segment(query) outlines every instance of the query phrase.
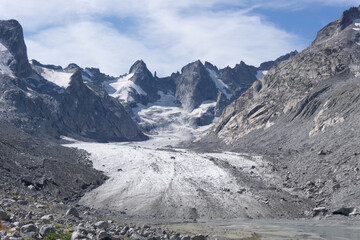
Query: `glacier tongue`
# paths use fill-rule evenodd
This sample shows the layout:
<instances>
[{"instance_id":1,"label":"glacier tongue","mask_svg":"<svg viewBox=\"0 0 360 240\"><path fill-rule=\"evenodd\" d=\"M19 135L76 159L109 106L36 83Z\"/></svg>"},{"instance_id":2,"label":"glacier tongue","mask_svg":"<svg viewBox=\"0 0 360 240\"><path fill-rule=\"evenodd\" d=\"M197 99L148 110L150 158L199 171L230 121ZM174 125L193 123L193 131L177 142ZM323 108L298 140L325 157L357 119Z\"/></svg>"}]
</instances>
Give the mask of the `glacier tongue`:
<instances>
[{"instance_id":1,"label":"glacier tongue","mask_svg":"<svg viewBox=\"0 0 360 240\"><path fill-rule=\"evenodd\" d=\"M78 142L68 146L82 148L90 153L95 168L104 172L111 178L100 187L87 194L81 199L81 203L93 207L124 211L131 216L161 216L179 218L202 218L262 216L266 216L270 213L255 200L253 195L238 184L236 179L233 175L228 173L227 169L217 165L212 158L221 159L231 163L234 168L242 168L245 175L250 173L254 177L267 177L265 173L267 166L261 157L252 157L234 153L201 154L185 150L165 147L170 144L176 144L179 139L170 135L156 136L149 141L140 143L110 143L106 144L96 143L86 143Z\"/></svg>"},{"instance_id":2,"label":"glacier tongue","mask_svg":"<svg viewBox=\"0 0 360 240\"><path fill-rule=\"evenodd\" d=\"M171 133L169 134L160 134L145 142L97 143L75 142L66 146L83 149L89 152L95 168L103 172L109 177L108 181L96 189L86 194L80 201L84 205L95 208L121 211L132 217L149 217L181 219L188 219L201 218L205 219L216 218L264 218L284 215L290 209L296 209L291 212L292 216L300 216L305 209L303 204L290 194L281 189L282 183L273 169L273 165L262 157L230 152L216 153L201 153L173 147L182 140L184 136L180 134Z\"/></svg>"}]
</instances>

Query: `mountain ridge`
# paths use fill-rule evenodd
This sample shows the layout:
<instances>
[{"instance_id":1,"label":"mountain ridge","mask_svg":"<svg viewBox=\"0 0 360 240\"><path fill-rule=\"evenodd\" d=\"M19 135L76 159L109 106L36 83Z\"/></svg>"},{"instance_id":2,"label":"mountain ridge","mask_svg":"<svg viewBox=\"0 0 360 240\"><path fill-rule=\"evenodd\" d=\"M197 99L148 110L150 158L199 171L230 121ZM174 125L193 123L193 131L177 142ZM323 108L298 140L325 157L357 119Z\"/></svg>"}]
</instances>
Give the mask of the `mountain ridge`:
<instances>
[{"instance_id":1,"label":"mountain ridge","mask_svg":"<svg viewBox=\"0 0 360 240\"><path fill-rule=\"evenodd\" d=\"M289 60L279 63L264 76L255 82L242 96L227 107L218 121L199 142L199 146L207 146L214 149L230 149L236 151L254 152L265 155L275 163L276 167L282 175L285 186L306 190L307 195L316 201L319 207L326 206L332 210L344 206L356 206L360 204L355 196L360 194L353 185L357 178L357 172L352 170L358 165L357 149L358 133L355 129L358 122L360 114L357 106L360 89L359 80L359 63L360 57L358 20L360 16L360 8L352 8L343 14L341 18L329 24L319 31L315 41L307 48ZM306 183L317 183L311 186Z\"/></svg>"}]
</instances>

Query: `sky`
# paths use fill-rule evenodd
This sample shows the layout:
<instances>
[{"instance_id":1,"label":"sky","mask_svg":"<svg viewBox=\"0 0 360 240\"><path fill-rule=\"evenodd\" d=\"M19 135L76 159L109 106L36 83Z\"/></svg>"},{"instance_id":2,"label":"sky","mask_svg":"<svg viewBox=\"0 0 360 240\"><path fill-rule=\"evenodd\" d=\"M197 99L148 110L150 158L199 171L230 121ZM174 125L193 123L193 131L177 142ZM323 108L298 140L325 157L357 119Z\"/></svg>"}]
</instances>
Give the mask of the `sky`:
<instances>
[{"instance_id":1,"label":"sky","mask_svg":"<svg viewBox=\"0 0 360 240\"><path fill-rule=\"evenodd\" d=\"M70 63L75 63L82 67L96 67L106 74L117 76L127 73L134 62L140 59L145 61L150 71L156 71L158 76L166 76L181 69L184 65L197 60L208 61L221 68L228 66L233 67L242 61L250 65L258 66L265 61L272 60L293 50L301 51L315 39L317 31L330 22L340 18L343 11L360 4L360 0L50 0L0 0L0 14L3 19L17 19L23 27L25 40L27 46L29 59L36 59L42 63L66 66Z\"/></svg>"}]
</instances>

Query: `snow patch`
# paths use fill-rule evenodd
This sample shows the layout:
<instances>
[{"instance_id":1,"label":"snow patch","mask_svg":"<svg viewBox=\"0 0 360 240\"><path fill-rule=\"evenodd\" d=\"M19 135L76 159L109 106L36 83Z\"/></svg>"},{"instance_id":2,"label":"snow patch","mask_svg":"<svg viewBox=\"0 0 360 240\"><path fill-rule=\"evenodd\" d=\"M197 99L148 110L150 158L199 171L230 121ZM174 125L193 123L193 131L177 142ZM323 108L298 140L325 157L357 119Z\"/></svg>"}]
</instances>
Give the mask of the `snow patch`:
<instances>
[{"instance_id":1,"label":"snow patch","mask_svg":"<svg viewBox=\"0 0 360 240\"><path fill-rule=\"evenodd\" d=\"M268 71L267 70L261 71L263 70L261 70L257 71L256 79L257 78L258 79L262 77L267 74Z\"/></svg>"},{"instance_id":2,"label":"snow patch","mask_svg":"<svg viewBox=\"0 0 360 240\"><path fill-rule=\"evenodd\" d=\"M42 68L41 76L48 81L49 81L60 87L66 88L69 86L71 79L71 75L72 77L73 73L70 73L58 71L52 69Z\"/></svg>"},{"instance_id":3,"label":"snow patch","mask_svg":"<svg viewBox=\"0 0 360 240\"><path fill-rule=\"evenodd\" d=\"M212 70L207 68L207 72L208 71L211 78L215 84L218 89L226 96L229 101L233 95L230 93L229 88L222 80L218 78L216 72Z\"/></svg>"},{"instance_id":4,"label":"snow patch","mask_svg":"<svg viewBox=\"0 0 360 240\"><path fill-rule=\"evenodd\" d=\"M137 94L146 96L147 94L142 88L130 80L132 76L133 77L134 73L130 73L113 81L107 81L102 84L104 88L110 96L117 98L126 102L131 102L135 100L130 96L131 91L132 93L134 90Z\"/></svg>"}]
</instances>

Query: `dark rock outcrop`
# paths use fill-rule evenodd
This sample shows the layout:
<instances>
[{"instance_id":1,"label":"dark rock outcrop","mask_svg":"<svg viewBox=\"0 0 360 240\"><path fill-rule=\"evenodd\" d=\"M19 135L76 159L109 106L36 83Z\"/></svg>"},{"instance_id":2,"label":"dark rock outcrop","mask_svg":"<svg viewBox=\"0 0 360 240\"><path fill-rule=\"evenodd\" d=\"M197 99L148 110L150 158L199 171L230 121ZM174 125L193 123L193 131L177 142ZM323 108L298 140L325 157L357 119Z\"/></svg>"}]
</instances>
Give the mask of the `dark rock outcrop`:
<instances>
[{"instance_id":1,"label":"dark rock outcrop","mask_svg":"<svg viewBox=\"0 0 360 240\"><path fill-rule=\"evenodd\" d=\"M239 97L241 93L245 92L253 83L253 82L257 80L257 76L258 70L256 67L247 65L242 61L241 60L240 64L235 64L237 65L233 68L228 67L219 70L218 75L219 78L228 85L231 90L232 91L235 98Z\"/></svg>"},{"instance_id":2,"label":"dark rock outcrop","mask_svg":"<svg viewBox=\"0 0 360 240\"><path fill-rule=\"evenodd\" d=\"M32 72L28 59L27 55L27 51L23 36L23 31L21 25L15 20L0 20L0 43L6 47L14 58L9 59L7 64L17 77L25 77L29 76Z\"/></svg>"},{"instance_id":3,"label":"dark rock outcrop","mask_svg":"<svg viewBox=\"0 0 360 240\"><path fill-rule=\"evenodd\" d=\"M147 93L146 100L148 102L144 102L142 103L146 105L149 102L154 102L160 98L160 97L157 92L156 83L155 79L151 73L148 69L146 65L142 60L138 60L132 65L130 69L129 74L134 74L131 78L130 80L134 82L135 84L139 86Z\"/></svg>"},{"instance_id":4,"label":"dark rock outcrop","mask_svg":"<svg viewBox=\"0 0 360 240\"><path fill-rule=\"evenodd\" d=\"M110 140L114 141L135 140L147 139L141 132L120 103L114 99L108 96L105 92L100 90L94 91L90 90L84 83L82 78L81 71L77 71L71 78L70 84L62 98L60 108L60 118L58 124L60 130L69 134L76 133L88 138L95 139L101 141L106 141Z\"/></svg>"},{"instance_id":5,"label":"dark rock outcrop","mask_svg":"<svg viewBox=\"0 0 360 240\"><path fill-rule=\"evenodd\" d=\"M215 85L208 72L202 63L199 60L189 64L182 68L181 73L175 80L176 86L176 96L182 104L183 107L189 111L193 110L193 109L198 107L203 101L216 99L218 94L218 90Z\"/></svg>"}]
</instances>

